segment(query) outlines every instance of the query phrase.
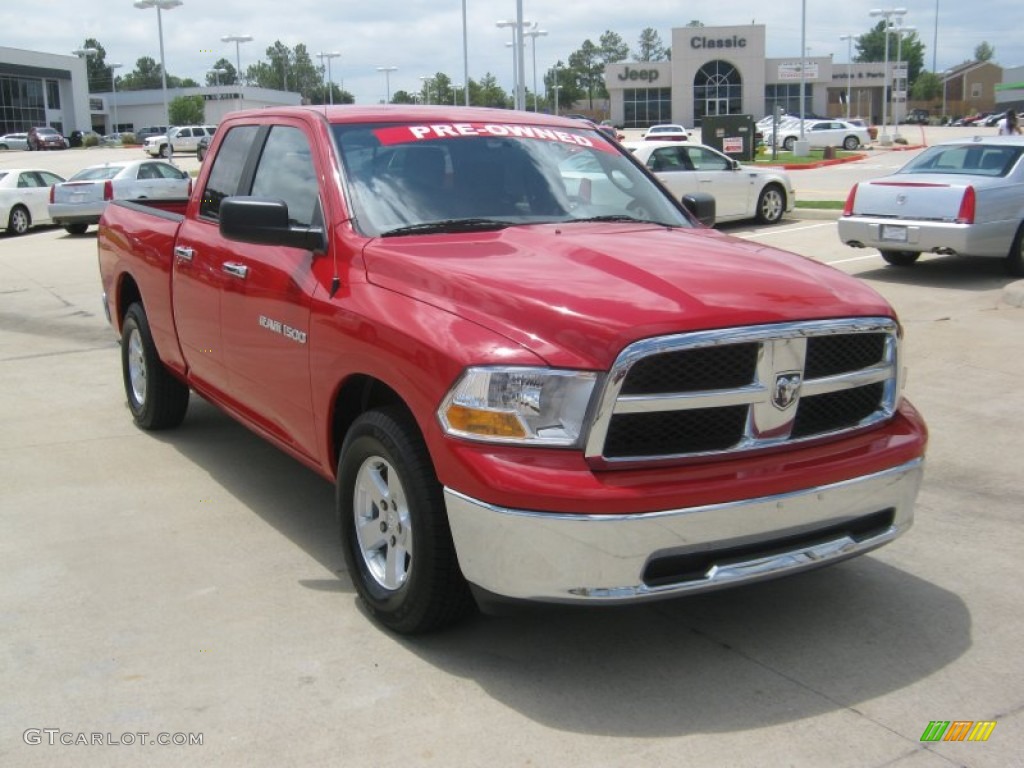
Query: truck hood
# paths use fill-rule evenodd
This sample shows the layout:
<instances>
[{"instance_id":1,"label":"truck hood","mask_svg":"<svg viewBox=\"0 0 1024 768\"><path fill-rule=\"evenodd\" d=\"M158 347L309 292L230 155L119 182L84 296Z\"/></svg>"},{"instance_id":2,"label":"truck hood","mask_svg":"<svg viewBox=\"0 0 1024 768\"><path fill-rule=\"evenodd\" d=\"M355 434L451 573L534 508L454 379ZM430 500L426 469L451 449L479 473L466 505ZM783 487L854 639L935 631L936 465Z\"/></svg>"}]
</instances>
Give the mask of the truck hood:
<instances>
[{"instance_id":1,"label":"truck hood","mask_svg":"<svg viewBox=\"0 0 1024 768\"><path fill-rule=\"evenodd\" d=\"M625 345L641 338L689 331L756 324L850 316L891 316L892 310L878 294L859 281L810 259L739 240L709 229L672 229L651 225L581 224L515 226L496 232L375 239L364 252L367 278L371 283L439 307L495 331L559 367L606 369Z\"/></svg>"}]
</instances>

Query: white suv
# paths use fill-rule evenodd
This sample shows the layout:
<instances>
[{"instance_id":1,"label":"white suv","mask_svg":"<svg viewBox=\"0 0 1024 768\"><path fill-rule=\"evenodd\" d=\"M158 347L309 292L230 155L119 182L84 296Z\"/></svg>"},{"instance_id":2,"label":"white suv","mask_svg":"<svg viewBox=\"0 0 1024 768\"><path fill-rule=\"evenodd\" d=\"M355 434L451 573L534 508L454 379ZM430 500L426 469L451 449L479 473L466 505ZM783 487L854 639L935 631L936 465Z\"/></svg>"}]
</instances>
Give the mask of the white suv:
<instances>
[{"instance_id":1,"label":"white suv","mask_svg":"<svg viewBox=\"0 0 1024 768\"><path fill-rule=\"evenodd\" d=\"M174 153L196 153L200 139L206 136L213 136L216 130L216 126L199 126L188 126L172 127L166 135L154 136L146 139L143 146L144 151L153 156L167 157L169 153L168 146L172 148Z\"/></svg>"}]
</instances>

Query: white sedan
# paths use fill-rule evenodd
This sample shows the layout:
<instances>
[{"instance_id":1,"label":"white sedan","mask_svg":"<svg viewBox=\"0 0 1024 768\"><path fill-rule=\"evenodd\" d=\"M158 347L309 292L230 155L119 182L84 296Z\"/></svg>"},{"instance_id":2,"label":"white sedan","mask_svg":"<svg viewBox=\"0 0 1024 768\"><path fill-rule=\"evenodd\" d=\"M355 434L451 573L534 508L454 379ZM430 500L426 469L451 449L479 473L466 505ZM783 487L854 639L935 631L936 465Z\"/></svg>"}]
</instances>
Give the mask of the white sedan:
<instances>
[{"instance_id":1,"label":"white sedan","mask_svg":"<svg viewBox=\"0 0 1024 768\"><path fill-rule=\"evenodd\" d=\"M28 147L27 133L10 133L0 137L0 150L26 150Z\"/></svg>"},{"instance_id":2,"label":"white sedan","mask_svg":"<svg viewBox=\"0 0 1024 768\"><path fill-rule=\"evenodd\" d=\"M677 199L690 193L703 192L713 195L716 204L715 221L725 221L754 218L763 223L773 224L779 222L785 213L792 210L795 202L795 195L790 178L785 172L775 169L759 169L744 165L712 148L698 144L641 141L623 143L639 161L648 167Z\"/></svg>"},{"instance_id":3,"label":"white sedan","mask_svg":"<svg viewBox=\"0 0 1024 768\"><path fill-rule=\"evenodd\" d=\"M689 141L689 133L682 125L674 124L658 124L650 127L641 137L648 141Z\"/></svg>"},{"instance_id":4,"label":"white sedan","mask_svg":"<svg viewBox=\"0 0 1024 768\"><path fill-rule=\"evenodd\" d=\"M0 169L0 229L6 229L7 233L13 235L22 235L33 225L50 223L48 208L49 190L52 185L65 181L62 177L48 170L34 169Z\"/></svg>"},{"instance_id":5,"label":"white sedan","mask_svg":"<svg viewBox=\"0 0 1024 768\"><path fill-rule=\"evenodd\" d=\"M810 148L840 147L849 151L855 150L860 146L869 144L871 140L868 129L840 120L804 120L804 138L809 141ZM800 137L800 120L789 120L779 128L775 144L782 147L787 151L792 151Z\"/></svg>"},{"instance_id":6,"label":"white sedan","mask_svg":"<svg viewBox=\"0 0 1024 768\"><path fill-rule=\"evenodd\" d=\"M109 200L116 199L148 199L187 198L191 192L192 181L190 175L168 162L160 160L136 160L115 162L87 167L63 183L55 185L51 191L49 209L51 219L72 234L83 234L90 224L97 224Z\"/></svg>"}]
</instances>

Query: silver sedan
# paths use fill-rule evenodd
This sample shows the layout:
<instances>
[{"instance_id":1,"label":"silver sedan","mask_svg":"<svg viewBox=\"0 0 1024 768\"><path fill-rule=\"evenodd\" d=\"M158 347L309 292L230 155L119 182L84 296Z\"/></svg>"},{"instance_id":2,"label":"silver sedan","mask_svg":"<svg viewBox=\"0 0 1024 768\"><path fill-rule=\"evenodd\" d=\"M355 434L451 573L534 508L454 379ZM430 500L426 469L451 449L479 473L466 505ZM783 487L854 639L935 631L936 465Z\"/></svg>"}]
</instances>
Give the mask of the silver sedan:
<instances>
[{"instance_id":1,"label":"silver sedan","mask_svg":"<svg viewBox=\"0 0 1024 768\"><path fill-rule=\"evenodd\" d=\"M715 196L715 221L755 219L763 223L771 224L779 222L785 213L792 210L795 203L795 196L789 176L780 169L759 169L744 165L714 149L703 145L674 142L642 141L623 143L639 161L648 167L677 199L690 193L705 192Z\"/></svg>"}]
</instances>

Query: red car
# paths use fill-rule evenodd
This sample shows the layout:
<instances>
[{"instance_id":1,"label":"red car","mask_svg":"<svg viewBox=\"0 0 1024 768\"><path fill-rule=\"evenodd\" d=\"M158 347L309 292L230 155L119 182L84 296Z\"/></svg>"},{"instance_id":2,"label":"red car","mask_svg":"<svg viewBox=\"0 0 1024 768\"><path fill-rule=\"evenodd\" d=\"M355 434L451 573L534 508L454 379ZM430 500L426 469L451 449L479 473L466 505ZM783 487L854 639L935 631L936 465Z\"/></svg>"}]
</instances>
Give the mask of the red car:
<instances>
[{"instance_id":1,"label":"red car","mask_svg":"<svg viewBox=\"0 0 1024 768\"><path fill-rule=\"evenodd\" d=\"M57 149L66 149L69 145L64 136L53 128L48 126L32 127L27 134L28 150Z\"/></svg>"}]
</instances>

